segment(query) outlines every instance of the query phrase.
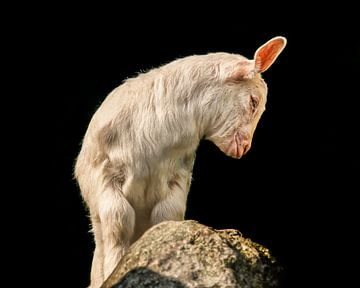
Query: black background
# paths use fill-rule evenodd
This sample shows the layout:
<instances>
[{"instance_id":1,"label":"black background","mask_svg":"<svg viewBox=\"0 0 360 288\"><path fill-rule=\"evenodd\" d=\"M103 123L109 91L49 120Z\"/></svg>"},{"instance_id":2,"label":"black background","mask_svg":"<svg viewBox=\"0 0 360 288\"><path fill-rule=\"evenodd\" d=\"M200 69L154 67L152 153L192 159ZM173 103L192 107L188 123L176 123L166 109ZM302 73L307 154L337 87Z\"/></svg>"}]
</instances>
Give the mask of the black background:
<instances>
[{"instance_id":1,"label":"black background","mask_svg":"<svg viewBox=\"0 0 360 288\"><path fill-rule=\"evenodd\" d=\"M271 68L263 74L269 88L267 108L258 126L251 151L239 161L225 156L212 143L203 141L198 149L186 217L216 228L237 228L245 235L269 248L284 268L283 287L324 287L325 283L340 284L343 288L349 280L348 260L354 252L354 238L356 206L355 194L358 190L356 183L357 144L355 139L358 132L356 103L359 92L354 88L357 83L356 68L360 66L359 39L350 8L335 8L331 10L305 9L289 3L274 14L266 7L247 7L243 9L224 4L196 8L175 3L154 13L140 3L136 8L121 7L102 9L96 6L72 7L51 7L39 17L33 17L20 28L21 34L11 33L18 42L15 58L23 60L20 70L36 90L31 94L21 94L25 109L36 124L23 124L32 160L23 165L28 172L36 188L28 189L26 201L35 201L22 223L28 243L36 242L35 255L46 255L38 269L42 276L50 278L55 287L85 287L88 283L93 247L87 214L72 174L73 166L82 139L92 115L108 93L125 79L183 56L219 51L238 53L251 58L258 47L273 37L280 35L287 37L288 45ZM37 280L41 284L46 280Z\"/></svg>"}]
</instances>

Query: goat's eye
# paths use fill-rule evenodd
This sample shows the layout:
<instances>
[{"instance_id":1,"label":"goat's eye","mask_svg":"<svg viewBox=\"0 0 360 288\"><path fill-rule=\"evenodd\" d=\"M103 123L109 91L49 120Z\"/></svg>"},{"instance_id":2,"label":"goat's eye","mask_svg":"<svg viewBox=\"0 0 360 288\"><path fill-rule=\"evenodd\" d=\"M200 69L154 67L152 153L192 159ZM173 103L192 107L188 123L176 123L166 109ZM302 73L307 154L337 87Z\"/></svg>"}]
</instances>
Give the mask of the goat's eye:
<instances>
[{"instance_id":1,"label":"goat's eye","mask_svg":"<svg viewBox=\"0 0 360 288\"><path fill-rule=\"evenodd\" d=\"M256 110L259 104L259 99L252 95L250 97L250 108L253 114L254 113L255 113Z\"/></svg>"}]
</instances>

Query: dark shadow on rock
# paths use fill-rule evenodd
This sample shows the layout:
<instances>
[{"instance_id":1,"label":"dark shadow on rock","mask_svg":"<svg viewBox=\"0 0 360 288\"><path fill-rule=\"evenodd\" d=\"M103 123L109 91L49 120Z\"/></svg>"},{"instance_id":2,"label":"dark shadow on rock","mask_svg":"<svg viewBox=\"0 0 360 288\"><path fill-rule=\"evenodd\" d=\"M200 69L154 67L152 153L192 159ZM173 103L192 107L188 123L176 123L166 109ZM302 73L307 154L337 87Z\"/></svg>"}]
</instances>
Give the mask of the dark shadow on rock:
<instances>
[{"instance_id":1,"label":"dark shadow on rock","mask_svg":"<svg viewBox=\"0 0 360 288\"><path fill-rule=\"evenodd\" d=\"M155 272L145 267L139 267L141 268L136 268L130 271L123 277L119 283L115 284L112 288L146 288L150 287L167 288L189 288L185 284L174 278L165 276Z\"/></svg>"}]
</instances>

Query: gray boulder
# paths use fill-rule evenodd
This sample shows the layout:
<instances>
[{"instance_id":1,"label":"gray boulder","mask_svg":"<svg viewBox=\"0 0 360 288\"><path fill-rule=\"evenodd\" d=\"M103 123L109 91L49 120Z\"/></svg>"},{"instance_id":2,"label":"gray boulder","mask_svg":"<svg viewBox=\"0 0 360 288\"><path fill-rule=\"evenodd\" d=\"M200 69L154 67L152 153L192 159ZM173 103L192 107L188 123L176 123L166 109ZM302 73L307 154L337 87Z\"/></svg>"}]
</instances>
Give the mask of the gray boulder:
<instances>
[{"instance_id":1,"label":"gray boulder","mask_svg":"<svg viewBox=\"0 0 360 288\"><path fill-rule=\"evenodd\" d=\"M243 288L263 288L278 287L278 276L280 269L266 248L243 237L238 230L214 230L195 221L168 221L158 224L150 229L136 242L131 246L129 250L119 262L117 266L101 288L139 288L148 287L189 288L222 287L230 288L234 287Z\"/></svg>"}]
</instances>

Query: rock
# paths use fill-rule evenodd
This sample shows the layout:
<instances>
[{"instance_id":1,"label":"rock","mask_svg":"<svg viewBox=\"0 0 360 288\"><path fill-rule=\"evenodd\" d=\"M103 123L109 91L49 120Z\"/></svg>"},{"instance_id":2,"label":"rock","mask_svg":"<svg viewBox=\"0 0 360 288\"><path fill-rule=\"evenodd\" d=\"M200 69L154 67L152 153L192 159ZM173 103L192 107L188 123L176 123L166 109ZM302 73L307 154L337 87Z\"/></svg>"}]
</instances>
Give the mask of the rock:
<instances>
[{"instance_id":1,"label":"rock","mask_svg":"<svg viewBox=\"0 0 360 288\"><path fill-rule=\"evenodd\" d=\"M148 230L138 241L133 244L101 288L123 288L168 287L173 288L214 287L263 288L278 287L278 276L280 269L266 248L243 237L238 230L215 230L194 221L165 221Z\"/></svg>"}]
</instances>

